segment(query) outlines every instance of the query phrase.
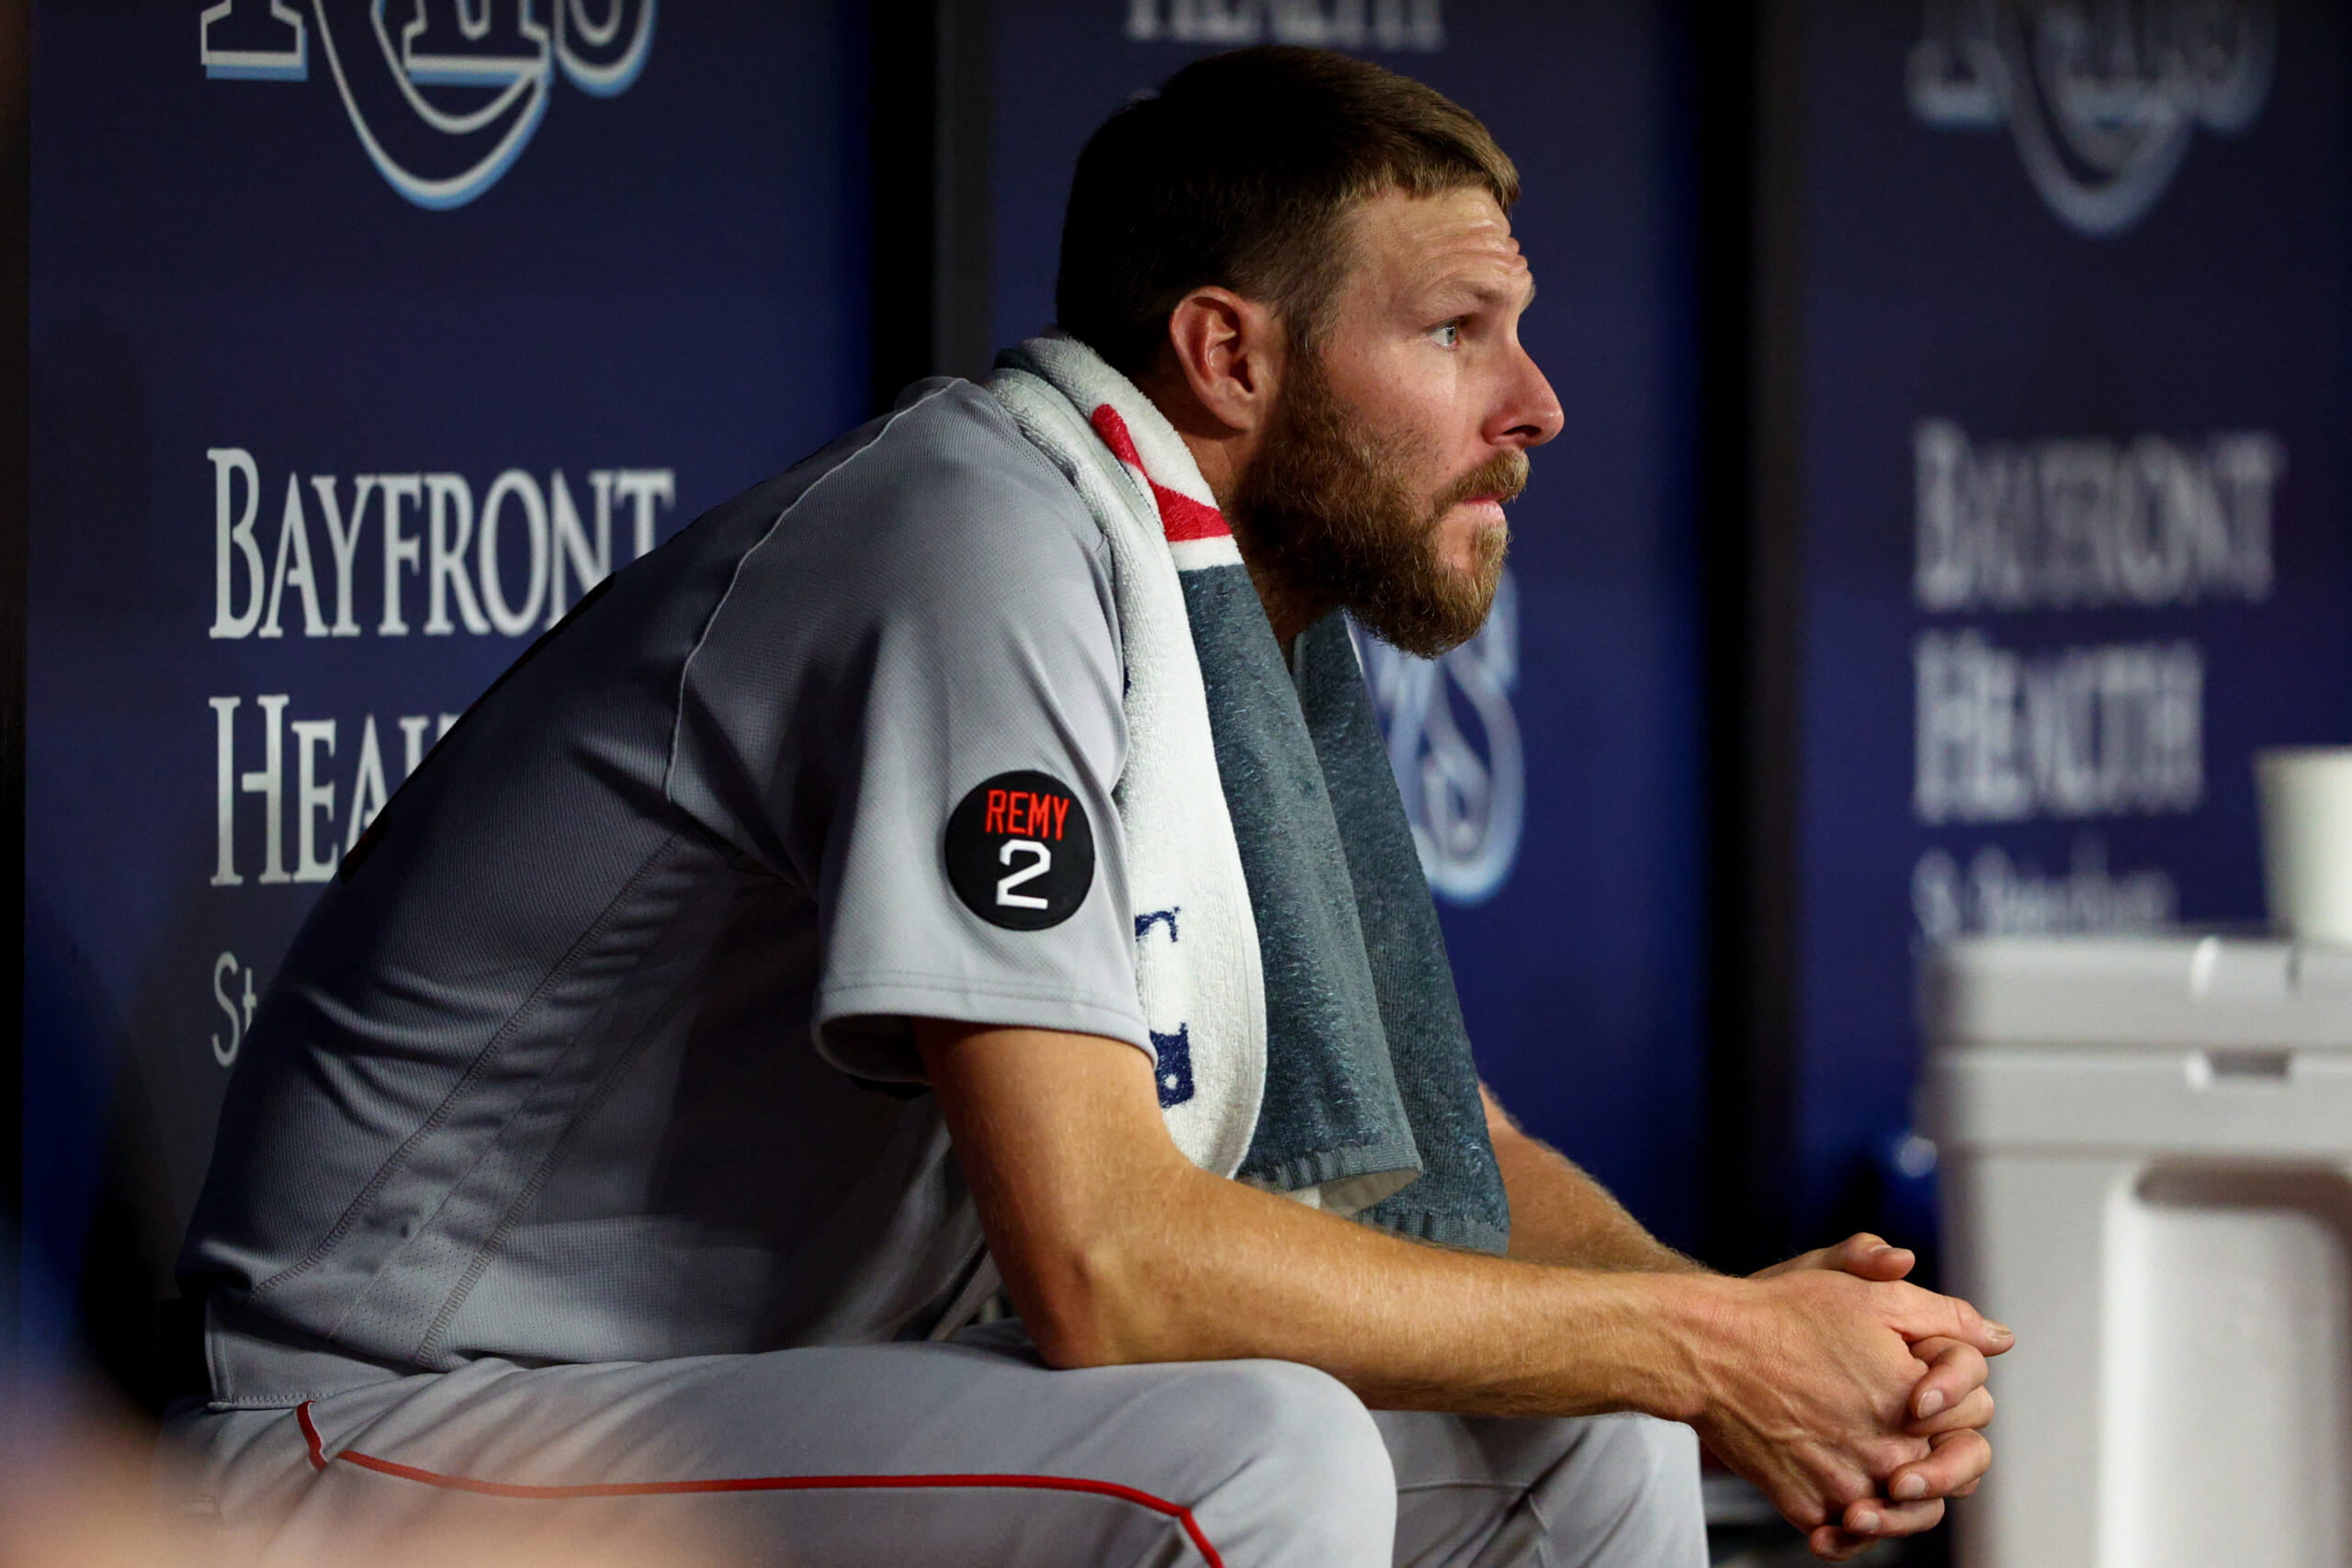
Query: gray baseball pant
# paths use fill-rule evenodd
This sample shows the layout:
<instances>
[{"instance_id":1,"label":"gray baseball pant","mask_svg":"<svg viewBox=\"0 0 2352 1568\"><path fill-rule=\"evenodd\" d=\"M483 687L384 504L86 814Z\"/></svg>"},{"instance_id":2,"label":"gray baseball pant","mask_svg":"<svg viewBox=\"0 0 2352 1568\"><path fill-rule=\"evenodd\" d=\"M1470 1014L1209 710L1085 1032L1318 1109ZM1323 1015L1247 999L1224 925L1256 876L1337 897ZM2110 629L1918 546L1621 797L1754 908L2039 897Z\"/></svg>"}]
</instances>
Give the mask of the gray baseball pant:
<instances>
[{"instance_id":1,"label":"gray baseball pant","mask_svg":"<svg viewBox=\"0 0 2352 1568\"><path fill-rule=\"evenodd\" d=\"M187 1517L222 1531L226 1557L279 1565L374 1562L411 1531L553 1532L558 1539L662 1540L683 1558L828 1568L1031 1565L1042 1568L1367 1568L1392 1563L1439 1568L1703 1568L1706 1557L1694 1436L1687 1427L1636 1416L1521 1420L1370 1411L1334 1378L1301 1365L1263 1359L1048 1371L1012 1325L970 1329L953 1343L806 1348L759 1355L524 1369L495 1359L322 1398L296 1408L197 1414L167 1429L166 1494Z\"/></svg>"}]
</instances>

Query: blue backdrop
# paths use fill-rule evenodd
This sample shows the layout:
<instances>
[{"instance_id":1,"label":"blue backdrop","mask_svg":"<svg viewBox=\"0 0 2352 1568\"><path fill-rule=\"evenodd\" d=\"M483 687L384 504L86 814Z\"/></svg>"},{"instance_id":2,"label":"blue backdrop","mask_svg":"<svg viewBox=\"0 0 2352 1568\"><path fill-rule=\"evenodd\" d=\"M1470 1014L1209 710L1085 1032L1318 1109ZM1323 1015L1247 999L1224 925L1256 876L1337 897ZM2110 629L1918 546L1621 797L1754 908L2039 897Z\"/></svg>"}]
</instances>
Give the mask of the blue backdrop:
<instances>
[{"instance_id":1,"label":"blue backdrop","mask_svg":"<svg viewBox=\"0 0 2352 1568\"><path fill-rule=\"evenodd\" d=\"M167 1260L205 1159L224 1074L276 958L344 847L446 724L594 578L863 416L866 383L863 41L831 4L661 7L652 0L491 0L485 5L235 0L205 7L58 0L35 11L25 1177L29 1238L68 1281L102 1263L84 1254L111 1170L144 1235L99 1226L101 1245ZM58 1310L36 1310L28 1336L62 1339Z\"/></svg>"},{"instance_id":2,"label":"blue backdrop","mask_svg":"<svg viewBox=\"0 0 2352 1568\"><path fill-rule=\"evenodd\" d=\"M865 412L867 251L865 9L834 3L661 9L648 0L406 1L234 0L198 8L61 0L35 6L25 1177L29 1237L72 1281L112 1181L147 1231L108 1238L152 1267L169 1255L248 1011L320 878L439 730L589 581ZM1785 89L1797 205L1772 217L1795 333L1786 388L1798 569L1796 1218L1817 1229L1910 1113L1914 952L1941 934L2259 918L2249 752L2268 742L2352 739L2352 530L2346 523L2347 36L2340 8L2261 0L2132 0L2120 30L2064 30L2082 6L1806 0ZM1202 0L996 0L989 36L992 322L1001 344L1046 322L1068 171L1086 133L1125 97L1208 50L1272 37L1351 48L1432 83L1486 118L1527 176L1517 223L1545 290L1524 333L1564 399L1567 431L1537 457L1495 626L1438 669L1373 650L1371 663L1485 1068L1508 1100L1675 1242L1696 1240L1704 1117L1690 238L1682 65L1656 0L1531 7L1485 0L1222 5ZM35 1337L63 1336L62 1305L33 1314Z\"/></svg>"},{"instance_id":3,"label":"blue backdrop","mask_svg":"<svg viewBox=\"0 0 2352 1568\"><path fill-rule=\"evenodd\" d=\"M2250 755L2261 744L2352 740L2352 530L2346 513L2347 79L2342 7L2250 0L2086 6L1815 0L1798 13L1800 209L1781 216L1800 328L1793 389L1801 558L1798 1118L1802 1218L1840 1203L1908 1115L1917 1049L1910 991L1920 942L1964 931L2035 931L2255 920L2263 917Z\"/></svg>"},{"instance_id":4,"label":"blue backdrop","mask_svg":"<svg viewBox=\"0 0 2352 1568\"><path fill-rule=\"evenodd\" d=\"M1702 1080L1698 901L1701 864L1694 568L1682 119L1663 5L1630 0L1533 7L1494 0L1389 0L1369 5L1219 6L1183 0L996 0L993 72L994 321L999 343L1017 341L1050 321L1057 240L1070 170L1087 134L1128 96L1214 49L1272 40L1346 48L1432 84L1483 118L1523 173L1526 195L1513 220L1544 291L1522 333L1564 400L1566 433L1535 456L1532 488L1514 509L1510 583L1492 628L1440 671L1374 649L1371 670L1440 903L1472 1035L1485 1072L1514 1111L1598 1174L1668 1240L1694 1246L1699 1224Z\"/></svg>"}]
</instances>

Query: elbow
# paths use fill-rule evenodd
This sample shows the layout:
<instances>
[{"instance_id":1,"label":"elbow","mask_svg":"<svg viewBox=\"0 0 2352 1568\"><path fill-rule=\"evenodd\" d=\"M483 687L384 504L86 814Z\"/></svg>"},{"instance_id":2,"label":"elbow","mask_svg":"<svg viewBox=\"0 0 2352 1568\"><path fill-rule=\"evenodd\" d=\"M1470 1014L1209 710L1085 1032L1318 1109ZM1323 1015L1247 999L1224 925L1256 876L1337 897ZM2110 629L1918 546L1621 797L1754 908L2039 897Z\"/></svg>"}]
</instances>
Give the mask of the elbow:
<instances>
[{"instance_id":1,"label":"elbow","mask_svg":"<svg viewBox=\"0 0 2352 1568\"><path fill-rule=\"evenodd\" d=\"M1100 1323L1088 1320L1080 1314L1054 1314L1031 1321L1024 1313L1024 1324L1041 1359L1049 1368L1059 1371L1125 1364L1129 1359L1119 1354L1115 1337Z\"/></svg>"},{"instance_id":2,"label":"elbow","mask_svg":"<svg viewBox=\"0 0 2352 1568\"><path fill-rule=\"evenodd\" d=\"M1140 1273L1106 1247L1062 1249L1050 1260L1033 1259L1008 1281L1024 1325L1042 1359L1057 1371L1183 1359L1168 1342L1169 1336L1148 1306L1153 1295Z\"/></svg>"}]
</instances>

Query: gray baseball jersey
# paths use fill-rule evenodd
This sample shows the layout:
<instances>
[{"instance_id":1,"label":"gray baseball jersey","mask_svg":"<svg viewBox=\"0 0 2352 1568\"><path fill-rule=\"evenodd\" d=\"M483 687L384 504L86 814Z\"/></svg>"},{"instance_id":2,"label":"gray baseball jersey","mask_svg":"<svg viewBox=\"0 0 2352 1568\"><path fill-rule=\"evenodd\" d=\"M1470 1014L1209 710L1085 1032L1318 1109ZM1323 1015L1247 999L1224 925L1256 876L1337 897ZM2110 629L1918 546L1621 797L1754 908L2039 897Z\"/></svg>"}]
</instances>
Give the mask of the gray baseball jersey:
<instances>
[{"instance_id":1,"label":"gray baseball jersey","mask_svg":"<svg viewBox=\"0 0 2352 1568\"><path fill-rule=\"evenodd\" d=\"M471 709L381 814L308 919L266 998L236 1071L181 1273L210 1303L213 1393L224 1404L266 1406L490 1355L528 1364L649 1359L888 1339L924 1333L977 1260L982 1240L932 1099L906 1092L920 1073L905 1020L926 1016L1091 1032L1151 1048L1135 993L1128 897L1111 791L1123 760L1122 671L1103 539L1081 502L983 391L960 381L917 388L894 413L707 515L585 602Z\"/></svg>"}]
</instances>

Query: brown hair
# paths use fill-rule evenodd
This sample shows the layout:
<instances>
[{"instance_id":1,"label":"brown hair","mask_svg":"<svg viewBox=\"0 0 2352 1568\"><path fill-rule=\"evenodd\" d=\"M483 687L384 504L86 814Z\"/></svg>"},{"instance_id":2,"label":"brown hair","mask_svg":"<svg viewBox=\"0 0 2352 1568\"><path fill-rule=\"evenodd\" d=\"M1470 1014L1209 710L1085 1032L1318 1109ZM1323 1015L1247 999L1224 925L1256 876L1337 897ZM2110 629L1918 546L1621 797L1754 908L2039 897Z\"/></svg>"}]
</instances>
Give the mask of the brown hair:
<instances>
[{"instance_id":1,"label":"brown hair","mask_svg":"<svg viewBox=\"0 0 2352 1568\"><path fill-rule=\"evenodd\" d=\"M1272 306L1299 346L1317 342L1349 263L1341 224L1353 207L1392 188L1418 196L1482 186L1508 211L1519 196L1518 172L1478 119L1429 86L1363 61L1327 51L1268 45L1200 60L1118 111L1091 137L1078 162L1062 237L1056 303L1060 325L1130 376L1151 367L1166 344L1170 313L1189 290L1215 284Z\"/></svg>"}]
</instances>

